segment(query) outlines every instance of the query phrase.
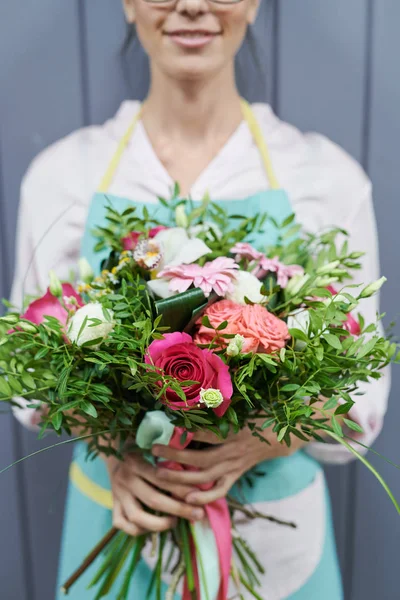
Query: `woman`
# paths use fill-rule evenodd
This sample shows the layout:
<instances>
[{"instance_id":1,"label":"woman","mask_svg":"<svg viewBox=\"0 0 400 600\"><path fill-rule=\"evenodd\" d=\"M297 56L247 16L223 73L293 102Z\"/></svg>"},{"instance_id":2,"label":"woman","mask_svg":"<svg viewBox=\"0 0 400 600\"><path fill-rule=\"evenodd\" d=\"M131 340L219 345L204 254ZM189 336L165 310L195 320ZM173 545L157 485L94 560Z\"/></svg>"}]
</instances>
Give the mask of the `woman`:
<instances>
[{"instance_id":1,"label":"woman","mask_svg":"<svg viewBox=\"0 0 400 600\"><path fill-rule=\"evenodd\" d=\"M368 252L356 281L369 281L378 278L378 251L370 182L360 167L336 145L319 135L305 135L279 120L265 103L250 107L238 95L234 75L234 58L256 16L259 0L123 0L127 22L136 26L137 34L150 58L151 88L144 105L134 101L125 102L115 117L102 126L90 127L74 133L45 151L34 161L23 183L18 236L18 258L12 299L19 304L22 293L45 289L50 268L67 278L78 257L83 236L82 252L97 267L90 230L104 217L105 193L118 207L132 202L154 208L157 196L169 197L174 181L179 181L182 196L190 195L198 201L208 190L212 199L227 208L249 215L264 209L279 220L294 211L300 224L313 232L330 225L339 225L348 230L352 247ZM290 452L268 430L270 445L262 444L245 430L222 445L201 451L158 449L161 456L199 467L198 473L160 472L136 456L128 455L123 463L104 457L87 464L83 447L77 445L72 465L59 574L60 584L113 523L132 536L144 531L162 531L173 526L178 515L193 520L203 518L205 503L225 495L253 466L262 474L251 488L241 479L240 493L266 513L296 522L297 530L259 521L242 524L244 534L267 568L259 594L264 600L339 600L343 597L332 528L329 500L320 462L345 463L351 456L340 446L310 442L304 449L296 437ZM365 432L360 441L371 445L381 429L388 391L387 377L369 386L349 416L361 424ZM142 561L132 584L131 598L145 598L151 569L151 558ZM89 570L71 591L71 599L90 600L95 594L85 589L94 572ZM28 426L34 425L38 413L23 407L15 415ZM378 307L374 298L365 306L365 317L373 321ZM214 488L206 493L196 490L197 484L214 481ZM161 511L165 516L150 515L147 506ZM27 264L33 260L26 277Z\"/></svg>"}]
</instances>

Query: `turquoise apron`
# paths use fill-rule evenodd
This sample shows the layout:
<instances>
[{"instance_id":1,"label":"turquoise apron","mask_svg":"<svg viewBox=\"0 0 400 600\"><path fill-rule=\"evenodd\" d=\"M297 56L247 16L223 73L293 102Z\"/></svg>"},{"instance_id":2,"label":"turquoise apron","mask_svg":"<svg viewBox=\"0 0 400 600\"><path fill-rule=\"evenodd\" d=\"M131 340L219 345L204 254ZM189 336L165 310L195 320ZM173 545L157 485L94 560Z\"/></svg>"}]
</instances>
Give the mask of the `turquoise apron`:
<instances>
[{"instance_id":1,"label":"turquoise apron","mask_svg":"<svg viewBox=\"0 0 400 600\"><path fill-rule=\"evenodd\" d=\"M60 600L64 597L59 591L61 585L79 565L88 553L112 525L112 498L106 465L100 457L90 462L85 460L85 444L79 441L75 447L73 460L70 471L70 481L67 499L56 598ZM251 503L283 500L300 493L311 485L317 477L321 477L321 465L301 450L289 457L267 461L257 466L257 471L265 474L250 482L245 478L230 492L241 500ZM279 186L273 170L268 150L252 110L246 102L242 101L243 115L250 129L263 161L271 188L244 199L220 201L222 207L232 214L239 214L250 217L262 211L267 213L280 222L292 213L288 195ZM328 492L324 482L326 520L325 525L325 537L319 562L308 580L296 591L286 598L294 600L342 600L343 596L337 559ZM100 261L104 256L93 251L94 241L90 231L95 227L104 223L106 204L110 201L119 212L133 203L141 210L145 204L128 199L109 195L108 190L119 164L122 155L130 140L140 116L139 112L121 141L98 190L92 200L88 215L82 247L82 255L88 259L95 271L99 270ZM150 567L142 560L132 581L129 598L133 600L145 600L150 576ZM96 591L85 589L102 560L101 556L72 588L69 594L70 600L93 600ZM154 216L167 224L171 213L161 205L147 205L147 209L154 209ZM276 242L277 232L270 222L261 236L271 244ZM260 593L264 600L268 600L268 586ZM123 578L123 571L114 586L117 590ZM272 600L283 600L284 596L275 595ZM251 241L263 245L260 237ZM116 594L111 593L106 597L114 600ZM164 584L163 598L168 589ZM174 600L180 600L180 596L176 595Z\"/></svg>"}]
</instances>

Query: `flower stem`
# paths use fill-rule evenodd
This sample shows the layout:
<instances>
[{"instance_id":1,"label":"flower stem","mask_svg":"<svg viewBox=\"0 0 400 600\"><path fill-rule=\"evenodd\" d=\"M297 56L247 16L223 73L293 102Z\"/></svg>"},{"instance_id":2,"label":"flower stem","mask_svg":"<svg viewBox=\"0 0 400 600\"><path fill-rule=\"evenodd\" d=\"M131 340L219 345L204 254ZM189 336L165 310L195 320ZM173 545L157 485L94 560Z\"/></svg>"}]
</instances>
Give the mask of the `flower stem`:
<instances>
[{"instance_id":1,"label":"flower stem","mask_svg":"<svg viewBox=\"0 0 400 600\"><path fill-rule=\"evenodd\" d=\"M398 513L400 514L400 506L394 496L391 490L386 482L383 478L366 458L358 452L348 443L344 439L332 432L326 429L326 434L328 435L344 446L366 466L373 474L380 483L388 495L390 499L395 507Z\"/></svg>"},{"instance_id":2,"label":"flower stem","mask_svg":"<svg viewBox=\"0 0 400 600\"><path fill-rule=\"evenodd\" d=\"M93 549L80 566L62 586L61 590L64 594L68 594L71 587L95 560L98 556L103 550L111 541L116 535L119 531L117 528L113 527L107 533Z\"/></svg>"}]
</instances>

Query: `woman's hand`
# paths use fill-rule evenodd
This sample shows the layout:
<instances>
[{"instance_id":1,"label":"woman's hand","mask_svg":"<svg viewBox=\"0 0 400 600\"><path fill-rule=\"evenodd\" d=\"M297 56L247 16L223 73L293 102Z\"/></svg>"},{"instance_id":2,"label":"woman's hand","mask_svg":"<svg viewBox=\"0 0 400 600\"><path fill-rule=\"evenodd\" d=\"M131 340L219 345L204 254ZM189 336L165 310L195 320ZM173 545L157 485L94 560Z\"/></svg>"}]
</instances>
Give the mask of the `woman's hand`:
<instances>
[{"instance_id":1,"label":"woman's hand","mask_svg":"<svg viewBox=\"0 0 400 600\"><path fill-rule=\"evenodd\" d=\"M158 479L157 470L139 454L128 454L123 462L113 457L105 458L110 476L114 503L113 508L113 525L133 537L148 532L159 532L174 528L177 516L193 521L202 519L205 511L199 507L191 506L182 500L193 490L193 486ZM146 506L154 511L163 512L167 516L159 516L147 511ZM159 488L171 493L171 495L164 494Z\"/></svg>"},{"instance_id":2,"label":"woman's hand","mask_svg":"<svg viewBox=\"0 0 400 600\"><path fill-rule=\"evenodd\" d=\"M159 465L157 472L157 481L183 486L187 488L214 483L213 487L207 491L191 490L184 499L191 504L204 505L226 496L232 486L243 474L262 461L290 455L306 444L295 436L292 436L292 444L289 449L286 444L279 443L275 434L270 429L263 432L264 437L268 440L269 444L263 442L252 435L250 428L245 428L237 434L230 434L223 444L218 437L209 432L199 432L195 434L194 440L213 444L215 447L198 450L177 450L164 446L153 446L153 455L160 457L199 469L198 471L174 471L166 469Z\"/></svg>"}]
</instances>

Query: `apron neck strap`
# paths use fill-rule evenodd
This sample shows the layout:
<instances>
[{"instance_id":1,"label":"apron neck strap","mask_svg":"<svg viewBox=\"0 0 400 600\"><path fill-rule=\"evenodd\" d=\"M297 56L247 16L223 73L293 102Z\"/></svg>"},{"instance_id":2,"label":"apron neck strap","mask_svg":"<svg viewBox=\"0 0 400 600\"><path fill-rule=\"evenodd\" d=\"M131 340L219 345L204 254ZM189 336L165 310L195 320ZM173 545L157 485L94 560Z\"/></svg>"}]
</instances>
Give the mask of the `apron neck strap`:
<instances>
[{"instance_id":1,"label":"apron neck strap","mask_svg":"<svg viewBox=\"0 0 400 600\"><path fill-rule=\"evenodd\" d=\"M264 139L261 129L253 111L249 103L242 98L241 101L241 106L244 120L246 121L261 156L271 189L277 190L280 186L273 167L268 147ZM98 188L98 192L103 194L107 193L117 170L121 159L124 152L129 143L138 122L142 116L142 110L143 106L141 106L118 145L117 149L111 160Z\"/></svg>"}]
</instances>

